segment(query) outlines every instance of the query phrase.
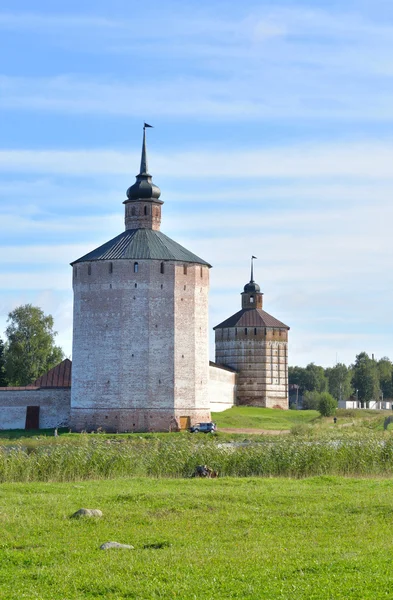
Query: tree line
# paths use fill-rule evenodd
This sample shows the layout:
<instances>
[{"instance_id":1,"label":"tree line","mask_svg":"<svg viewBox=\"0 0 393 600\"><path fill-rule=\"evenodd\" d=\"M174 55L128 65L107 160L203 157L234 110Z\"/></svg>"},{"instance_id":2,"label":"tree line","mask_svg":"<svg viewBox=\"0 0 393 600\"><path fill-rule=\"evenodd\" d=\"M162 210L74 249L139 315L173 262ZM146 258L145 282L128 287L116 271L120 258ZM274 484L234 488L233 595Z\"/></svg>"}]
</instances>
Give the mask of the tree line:
<instances>
[{"instance_id":1,"label":"tree line","mask_svg":"<svg viewBox=\"0 0 393 600\"><path fill-rule=\"evenodd\" d=\"M371 400L376 401L393 398L393 364L387 356L377 360L363 352L357 355L354 363L348 366L342 363L338 363L334 367L324 368L315 364L311 363L304 367L293 366L288 369L289 384L296 385L299 394L303 396L303 407L312 409L319 394L329 392L337 401L346 400L352 396L359 400L366 407Z\"/></svg>"},{"instance_id":2,"label":"tree line","mask_svg":"<svg viewBox=\"0 0 393 600\"><path fill-rule=\"evenodd\" d=\"M6 340L0 339L0 387L13 386L24 386L30 384L62 361L64 357L63 351L60 347L55 345L55 337L58 333L53 330L54 322L52 315L45 315L41 309L30 304L26 304L18 307L8 314L8 325L5 332Z\"/></svg>"}]
</instances>

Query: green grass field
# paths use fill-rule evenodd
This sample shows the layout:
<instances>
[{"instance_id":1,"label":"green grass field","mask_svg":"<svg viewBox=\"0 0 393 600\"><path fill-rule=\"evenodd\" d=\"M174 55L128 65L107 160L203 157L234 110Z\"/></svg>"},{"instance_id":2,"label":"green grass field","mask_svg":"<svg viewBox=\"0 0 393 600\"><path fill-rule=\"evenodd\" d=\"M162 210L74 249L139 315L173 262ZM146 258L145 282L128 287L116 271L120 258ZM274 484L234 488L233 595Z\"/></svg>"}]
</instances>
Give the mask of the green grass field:
<instances>
[{"instance_id":1,"label":"green grass field","mask_svg":"<svg viewBox=\"0 0 393 600\"><path fill-rule=\"evenodd\" d=\"M332 427L333 417L325 418L321 417L318 411L309 410L305 411L269 409L243 406L237 406L220 413L212 413L212 419L217 423L218 429L223 428L243 429L250 428L270 430L289 430L299 425L312 427L316 432ZM358 428L363 427L382 430L385 419L393 415L392 411L373 410L361 409L350 410L338 409L335 415L338 421L336 429L351 425ZM393 429L393 423L387 429Z\"/></svg>"},{"instance_id":2,"label":"green grass field","mask_svg":"<svg viewBox=\"0 0 393 600\"><path fill-rule=\"evenodd\" d=\"M284 410L262 408L243 406L237 406L223 412L217 413L212 413L212 420L216 422L218 428L251 428L271 430L281 430L290 429L293 425L301 423L307 424L313 422L321 415L316 411L306 411Z\"/></svg>"},{"instance_id":3,"label":"green grass field","mask_svg":"<svg viewBox=\"0 0 393 600\"><path fill-rule=\"evenodd\" d=\"M366 480L323 477L302 480L276 479L163 480L141 479L54 484L45 483L3 484L0 488L0 597L9 600L68 600L101 598L110 600L130 598L144 600L152 598L208 599L373 600L393 597L391 581L393 543L393 485L391 480ZM73 520L68 517L80 507L100 508L105 515L100 520ZM105 541L116 541L133 545L135 550L98 550Z\"/></svg>"}]
</instances>

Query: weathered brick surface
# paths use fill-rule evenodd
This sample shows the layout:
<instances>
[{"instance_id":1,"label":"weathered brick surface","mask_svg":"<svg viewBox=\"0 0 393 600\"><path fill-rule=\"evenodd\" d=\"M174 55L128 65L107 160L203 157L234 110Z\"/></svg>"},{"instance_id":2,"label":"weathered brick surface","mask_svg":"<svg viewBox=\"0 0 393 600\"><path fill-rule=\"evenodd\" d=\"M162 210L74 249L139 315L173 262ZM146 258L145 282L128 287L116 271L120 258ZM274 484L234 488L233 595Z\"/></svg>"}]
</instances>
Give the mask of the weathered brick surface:
<instances>
[{"instance_id":1,"label":"weathered brick surface","mask_svg":"<svg viewBox=\"0 0 393 600\"><path fill-rule=\"evenodd\" d=\"M71 392L70 388L60 388L54 389L46 388L48 389L30 390L15 390L11 391L3 390L0 391L0 429L24 429L26 418L26 410L27 406L40 406L40 411L39 422L40 428L51 428L68 425L70 417L70 398Z\"/></svg>"},{"instance_id":2,"label":"weathered brick surface","mask_svg":"<svg viewBox=\"0 0 393 600\"><path fill-rule=\"evenodd\" d=\"M216 329L216 363L228 366L238 371L236 396L238 404L249 404L267 407L279 406L283 408L288 408L288 362L287 331L283 329L261 328L249 328L246 336L244 328L233 328Z\"/></svg>"},{"instance_id":3,"label":"weathered brick surface","mask_svg":"<svg viewBox=\"0 0 393 600\"><path fill-rule=\"evenodd\" d=\"M71 425L75 430L101 427L119 431L167 429L168 418L187 415L193 420L210 420L210 411L208 397L208 335L207 314L209 277L208 268L189 264L185 274L183 264L166 260L161 274L161 260L139 260L137 273L134 267L136 261L124 260L98 261L74 265L74 320Z\"/></svg>"},{"instance_id":4,"label":"weathered brick surface","mask_svg":"<svg viewBox=\"0 0 393 600\"><path fill-rule=\"evenodd\" d=\"M159 200L154 201L148 200L143 201L126 201L125 210L125 229L133 229L146 228L159 231L161 222L161 206L163 202Z\"/></svg>"},{"instance_id":5,"label":"weathered brick surface","mask_svg":"<svg viewBox=\"0 0 393 600\"><path fill-rule=\"evenodd\" d=\"M73 409L72 414L72 428L76 431L95 431L100 428L108 432L135 432L158 431L173 431L179 429L180 417L190 417L190 423L210 421L210 414L206 415L205 411L192 410L186 409L187 410L132 409L112 409L91 410L79 409Z\"/></svg>"}]
</instances>

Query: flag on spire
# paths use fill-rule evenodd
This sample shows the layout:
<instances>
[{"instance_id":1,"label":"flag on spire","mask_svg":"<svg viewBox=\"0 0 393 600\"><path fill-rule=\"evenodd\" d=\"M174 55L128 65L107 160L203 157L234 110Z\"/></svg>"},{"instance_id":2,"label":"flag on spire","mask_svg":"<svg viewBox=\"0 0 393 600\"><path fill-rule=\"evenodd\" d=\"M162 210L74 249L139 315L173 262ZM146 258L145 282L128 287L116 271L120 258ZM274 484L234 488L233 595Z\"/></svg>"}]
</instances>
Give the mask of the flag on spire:
<instances>
[{"instance_id":1,"label":"flag on spire","mask_svg":"<svg viewBox=\"0 0 393 600\"><path fill-rule=\"evenodd\" d=\"M153 126L150 126L152 125L146 123L145 121L144 123L144 128L153 128Z\"/></svg>"}]
</instances>

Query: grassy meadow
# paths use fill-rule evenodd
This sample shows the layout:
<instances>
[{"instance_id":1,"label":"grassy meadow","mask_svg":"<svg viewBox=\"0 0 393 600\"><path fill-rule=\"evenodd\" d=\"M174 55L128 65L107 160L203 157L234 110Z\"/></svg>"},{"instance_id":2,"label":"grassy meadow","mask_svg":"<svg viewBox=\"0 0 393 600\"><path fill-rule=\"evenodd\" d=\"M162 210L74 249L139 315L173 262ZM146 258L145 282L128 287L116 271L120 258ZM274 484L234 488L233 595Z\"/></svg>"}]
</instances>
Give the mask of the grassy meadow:
<instances>
[{"instance_id":1,"label":"grassy meadow","mask_svg":"<svg viewBox=\"0 0 393 600\"><path fill-rule=\"evenodd\" d=\"M320 416L318 411L310 411L283 410L243 406L237 406L222 412L216 413L212 413L212 419L217 425L218 429L223 428L250 428L272 430L286 430L299 423L306 424L314 422Z\"/></svg>"},{"instance_id":2,"label":"grassy meadow","mask_svg":"<svg viewBox=\"0 0 393 600\"><path fill-rule=\"evenodd\" d=\"M345 599L374 600L391 597L391 555L393 551L393 432L383 430L383 421L391 413L371 411L337 411L338 422L321 418L313 411L285 411L239 407L214 416L220 427L291 430L280 436L217 433L212 435L182 433L142 434L69 433L65 430L56 438L51 430L35 432L0 432L0 597L8 600L141 599L285 599L330 600ZM196 465L207 464L221 474L218 479L192 479ZM102 519L70 519L70 515L81 507L102 509ZM135 549L99 550L100 545L108 540L132 545Z\"/></svg>"},{"instance_id":3,"label":"grassy meadow","mask_svg":"<svg viewBox=\"0 0 393 600\"><path fill-rule=\"evenodd\" d=\"M2 533L0 543L0 597L9 600L140 599L179 598L183 600L230 599L374 600L391 597L391 558L393 551L393 495L391 481L321 477L302 480L249 478L195 479L184 480L143 478L66 483L3 484L0 488L0 520ZM100 508L104 515L101 519L69 519L70 515L81 507ZM108 540L134 545L134 550L99 550L99 546Z\"/></svg>"}]
</instances>

